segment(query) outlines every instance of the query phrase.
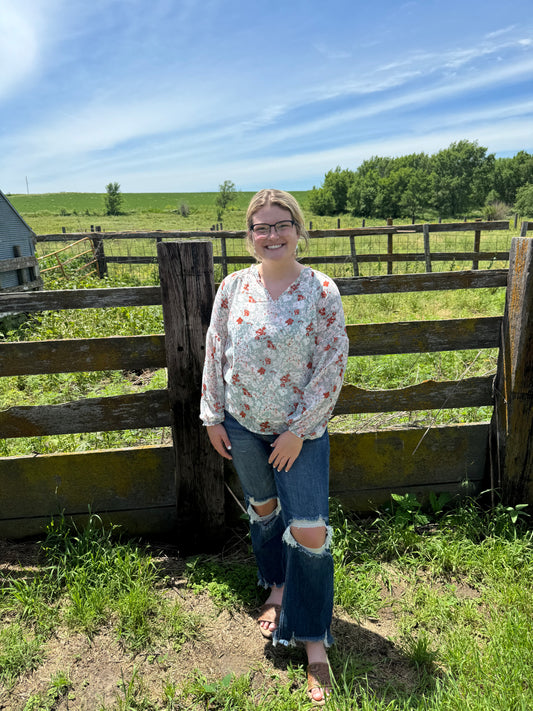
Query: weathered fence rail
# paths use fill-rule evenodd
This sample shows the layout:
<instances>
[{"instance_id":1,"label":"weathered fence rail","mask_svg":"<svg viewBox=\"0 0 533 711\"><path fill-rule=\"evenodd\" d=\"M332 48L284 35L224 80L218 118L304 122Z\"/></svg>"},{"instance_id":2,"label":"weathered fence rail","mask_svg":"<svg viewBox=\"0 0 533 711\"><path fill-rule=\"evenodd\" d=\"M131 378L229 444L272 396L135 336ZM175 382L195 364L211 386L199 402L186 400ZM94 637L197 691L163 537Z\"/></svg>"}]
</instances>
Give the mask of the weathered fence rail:
<instances>
[{"instance_id":1,"label":"weathered fence rail","mask_svg":"<svg viewBox=\"0 0 533 711\"><path fill-rule=\"evenodd\" d=\"M313 241L332 237L349 238L350 253L335 255L330 254L301 256L300 261L305 264L350 264L355 277L359 275L359 268L361 264L384 263L387 267L387 273L392 274L394 263L421 262L430 273L435 262L470 262L473 270L477 270L481 261L508 261L509 250L481 250L481 232L509 230L509 221L475 221L468 222L416 224L324 230L310 230L309 235ZM229 265L245 265L255 262L251 256L232 255L228 249L228 241L244 239L245 231L165 231L153 232L100 232L91 234L100 276L106 275L109 264L149 265L157 262L157 256L127 255L106 255L105 241L118 240L150 240L156 243L178 239L197 239L208 238L220 242L221 254L213 256L214 264L221 264L223 277L227 275ZM472 251L433 251L430 239L431 234L451 232L473 233ZM387 235L387 253L361 253L357 246L357 240L362 237ZM417 252L395 251L395 236L407 235L421 233L424 237L424 250ZM82 238L83 233L37 235L37 242L75 241Z\"/></svg>"},{"instance_id":2,"label":"weathered fence rail","mask_svg":"<svg viewBox=\"0 0 533 711\"><path fill-rule=\"evenodd\" d=\"M166 334L41 342L0 343L0 376L100 370L168 367L169 388L128 395L87 399L56 405L7 408L0 412L0 436L4 438L172 426L174 444L92 452L0 458L0 537L18 538L41 533L52 515L62 513L82 520L90 509L135 534L179 532L182 543L218 538L224 522L224 473L221 459L213 455L197 416L203 347L214 290L211 243L190 241L159 244L161 287L149 287L0 294L0 312L12 312L162 304ZM510 270L495 270L335 279L343 295L408 291L502 287L509 281L506 315L501 318L473 318L444 321L349 325L350 356L489 348L510 342L512 354L501 362L513 361L514 377L506 386L496 411L501 412L489 457L489 423L388 430L366 433L333 433L331 439L331 490L347 509L364 510L385 502L393 491L473 493L492 477L512 497L527 493L533 501L531 462L523 452L524 440L512 434L517 430L532 441L531 418L521 410L532 401L531 366L531 308L532 260L522 255L532 248L530 239L513 238ZM429 381L397 390L370 391L345 384L334 414L420 410L494 405L494 375L442 382ZM504 488L505 472L510 460L526 462L517 486ZM495 473L494 441L497 445L498 467Z\"/></svg>"},{"instance_id":3,"label":"weathered fence rail","mask_svg":"<svg viewBox=\"0 0 533 711\"><path fill-rule=\"evenodd\" d=\"M0 261L0 273L16 271L18 276L19 285L15 287L9 287L5 289L0 289L0 293L4 291L15 292L13 291L21 292L29 290L42 288L43 284L42 278L39 275L39 267L37 258L33 256L24 256Z\"/></svg>"}]
</instances>

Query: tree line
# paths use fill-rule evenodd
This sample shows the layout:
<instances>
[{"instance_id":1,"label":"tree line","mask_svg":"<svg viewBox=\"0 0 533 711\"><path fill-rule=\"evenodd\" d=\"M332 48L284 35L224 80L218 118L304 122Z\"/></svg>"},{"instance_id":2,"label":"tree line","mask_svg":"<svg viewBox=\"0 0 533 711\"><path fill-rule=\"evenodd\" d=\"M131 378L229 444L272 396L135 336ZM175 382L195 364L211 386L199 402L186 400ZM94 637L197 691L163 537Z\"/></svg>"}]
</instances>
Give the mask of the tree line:
<instances>
[{"instance_id":1,"label":"tree line","mask_svg":"<svg viewBox=\"0 0 533 711\"><path fill-rule=\"evenodd\" d=\"M475 211L482 211L486 219L501 219L514 210L522 216L533 216L533 155L522 150L510 158L495 158L495 154L487 154L487 148L479 145L477 141L461 140L434 154L418 153L394 158L375 156L365 161L354 171L338 167L327 172L322 187L313 187L308 202L312 212L319 215L336 215L347 212L364 217L416 218L429 212L444 217L460 217Z\"/></svg>"}]
</instances>

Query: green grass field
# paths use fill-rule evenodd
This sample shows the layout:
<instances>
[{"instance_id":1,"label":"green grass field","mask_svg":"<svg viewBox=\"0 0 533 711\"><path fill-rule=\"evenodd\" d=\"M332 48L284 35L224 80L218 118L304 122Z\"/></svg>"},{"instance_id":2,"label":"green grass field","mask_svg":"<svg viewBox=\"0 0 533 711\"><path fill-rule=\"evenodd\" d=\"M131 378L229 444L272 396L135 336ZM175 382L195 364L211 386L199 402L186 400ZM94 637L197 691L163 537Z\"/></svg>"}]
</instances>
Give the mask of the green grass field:
<instances>
[{"instance_id":1,"label":"green grass field","mask_svg":"<svg viewBox=\"0 0 533 711\"><path fill-rule=\"evenodd\" d=\"M216 216L215 193L166 194L124 194L124 215L113 218L102 216L104 195L73 193L9 197L36 233L58 233L63 225L68 230L89 229L91 224L99 224L103 230L208 229ZM347 323L367 323L502 315L505 298L505 289L484 289L468 291L386 294L343 298ZM350 358L345 381L367 389L401 388L428 379L443 380L495 373L497 354L495 350ZM0 328L7 340L40 340L157 333L163 331L161 308L156 307L131 309L86 310L35 315L17 329L5 322ZM138 390L139 385L118 372L34 376L0 379L0 407L18 404L49 404L105 394L116 395ZM0 455L6 456L39 452L70 451L127 445L132 442L155 443L165 436L159 429L139 432L122 432L0 441ZM417 423L421 425L482 421L490 418L490 408L466 408L459 410L345 416L332 420L332 429L353 430ZM44 274L45 288L76 288L110 286L132 286L158 283L157 265L111 265L105 281L72 271L66 281L57 268ZM156 254L154 241L140 240L104 240L108 256ZM434 251L471 250L472 234L442 233L431 237ZM312 241L309 254L349 254L349 239L335 237ZM236 203L224 216L224 226L241 229L251 193L238 193ZM395 236L395 251L423 251L422 234L408 234ZM385 253L387 248L386 236L363 237L357 247L359 253ZM483 233L482 249L508 249L510 232ZM336 277L352 276L351 264L322 265L316 267ZM361 265L361 275L386 273L385 263ZM164 387L165 372L159 371L139 387ZM395 264L394 272L423 271L423 262ZM37 251L41 256L62 247L64 243L40 242ZM242 240L228 240L228 253L247 254ZM336 218L318 218L308 215L314 226L336 227ZM434 268L460 269L463 265L443 262ZM182 217L178 207L186 202L190 209L189 218ZM41 269L56 265L55 257L41 262ZM295 193L306 210L308 193ZM362 220L341 216L342 226L351 220L357 227ZM220 240L213 239L215 255L220 253ZM215 280L222 279L220 267L215 266Z\"/></svg>"},{"instance_id":2,"label":"green grass field","mask_svg":"<svg viewBox=\"0 0 533 711\"><path fill-rule=\"evenodd\" d=\"M77 534L56 521L30 561L8 566L0 582L0 703L16 711L76 708L95 701L101 678L113 678L115 697L100 701L99 710L264 709L275 711L309 709L302 687L305 675L299 658L277 657L261 649L257 655L241 652L245 672L222 675L208 670L221 653L220 630L236 644L243 624L253 631L251 616L258 599L246 540L239 541L239 554L173 562L169 573L170 557L114 538L95 526ZM409 495L391 500L391 506L368 519L349 519L334 506L332 521L334 532L336 646L330 656L336 680L332 708L348 711L526 711L533 707L533 595L533 543L524 509L499 505L488 511L470 500L453 509L435 495L428 511ZM102 195L65 194L49 196L13 196L13 203L37 233L84 230L96 223L106 230L205 229L216 219L215 194L124 196L124 216L104 218ZM505 297L503 288L466 291L396 294L343 298L348 324L502 315ZM366 388L398 388L428 379L445 380L495 373L497 352L492 350L350 358L345 381ZM164 369L138 376L118 371L0 378L0 407L47 404L166 387L166 373ZM160 306L39 313L18 326L3 324L4 340L44 340L158 333L164 331ZM158 429L0 440L0 457L156 444L169 439L168 431ZM491 408L334 417L332 431L489 420ZM157 273L117 270L104 282L94 276L78 276L64 282L51 272L46 288L80 288L157 283ZM226 213L223 226L241 230L249 194L241 194L236 208ZM93 648L118 650L109 667L87 661ZM192 211L187 219L179 214L180 200L187 201ZM149 243L128 246L144 255ZM364 249L383 247L370 240ZM327 248L346 249L343 242Z\"/></svg>"},{"instance_id":3,"label":"green grass field","mask_svg":"<svg viewBox=\"0 0 533 711\"><path fill-rule=\"evenodd\" d=\"M121 214L115 217L105 216L104 193L65 193L27 195L15 194L7 197L37 234L52 234L60 232L63 226L68 232L89 231L91 225L99 225L104 231L129 230L153 230L157 229L174 230L206 230L218 222L216 201L217 193L122 193ZM312 222L315 229L335 228L340 218L342 227L360 227L363 219L346 214L322 217L309 212L309 191L292 191L303 210L307 220ZM224 229L244 229L246 208L253 193L236 191L235 199L224 213L222 221ZM430 213L417 217L418 222L438 220L438 215ZM366 219L366 225L386 224L386 215L381 219ZM190 214L187 218L181 215L180 210L183 205L187 206ZM482 211L469 215L469 220L482 216ZM408 224L411 220L407 217L403 220L395 220L399 224Z\"/></svg>"}]
</instances>

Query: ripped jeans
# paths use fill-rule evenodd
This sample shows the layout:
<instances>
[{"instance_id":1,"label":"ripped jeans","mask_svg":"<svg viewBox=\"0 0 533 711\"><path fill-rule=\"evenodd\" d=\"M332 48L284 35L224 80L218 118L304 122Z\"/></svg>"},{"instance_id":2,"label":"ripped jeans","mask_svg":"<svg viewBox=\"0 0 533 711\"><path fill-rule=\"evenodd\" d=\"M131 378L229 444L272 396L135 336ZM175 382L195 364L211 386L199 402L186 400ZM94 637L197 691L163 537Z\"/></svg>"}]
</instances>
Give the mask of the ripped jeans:
<instances>
[{"instance_id":1,"label":"ripped jeans","mask_svg":"<svg viewBox=\"0 0 533 711\"><path fill-rule=\"evenodd\" d=\"M285 585L279 625L273 636L273 642L285 645L308 641L323 641L327 648L333 643L330 628L333 606L333 560L330 550L332 531L329 525L329 439L327 431L320 438L304 441L301 451L289 472L279 472L267 462L272 451L271 446L277 435L257 434L246 429L226 411L224 425L232 446L231 454L244 494L250 519L251 540L258 568L259 585L266 588ZM306 548L296 541L291 532L291 526L302 528L326 526L326 541L319 550ZM263 504L276 498L278 503L276 510L268 516L260 517L252 507Z\"/></svg>"}]
</instances>

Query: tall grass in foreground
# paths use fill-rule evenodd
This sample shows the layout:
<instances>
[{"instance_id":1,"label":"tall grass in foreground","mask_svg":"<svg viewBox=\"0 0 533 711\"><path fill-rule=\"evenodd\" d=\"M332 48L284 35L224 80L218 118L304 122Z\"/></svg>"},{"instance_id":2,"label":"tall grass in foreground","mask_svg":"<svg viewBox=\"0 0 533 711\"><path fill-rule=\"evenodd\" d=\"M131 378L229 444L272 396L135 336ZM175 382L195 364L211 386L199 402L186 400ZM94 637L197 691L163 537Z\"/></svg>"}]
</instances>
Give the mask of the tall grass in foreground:
<instances>
[{"instance_id":1,"label":"tall grass in foreground","mask_svg":"<svg viewBox=\"0 0 533 711\"><path fill-rule=\"evenodd\" d=\"M331 708L392 711L504 711L533 708L533 543L524 508L499 506L487 511L471 500L449 509L444 497L431 497L432 508L426 511L412 496L396 497L389 508L368 519L348 519L339 507L333 506L336 604L333 629L338 641L329 655L336 680ZM63 520L52 522L42 544L40 565L4 576L0 594L0 690L15 689L20 678L44 667L47 645L54 635L96 635L110 630L123 647L125 657L141 652L132 671L117 678L116 701L99 707L101 711L120 709L303 709L309 706L302 689L304 682L303 656L281 656L274 668L266 661L251 661L250 673L216 678L192 668L180 684L172 676L173 665L180 666L180 650L188 644L202 645L202 630L208 621L181 607L179 596L169 596L170 581L149 548L119 538L92 517L85 530L70 529ZM218 609L252 611L258 600L258 589L251 586L255 572L246 549L241 557L228 562L215 556L192 559L184 571L191 592L211 595ZM82 704L84 682L64 668L51 675L47 694L34 694L21 709L51 709L69 693ZM155 683L150 665L153 657L163 655L166 661Z\"/></svg>"}]
</instances>

